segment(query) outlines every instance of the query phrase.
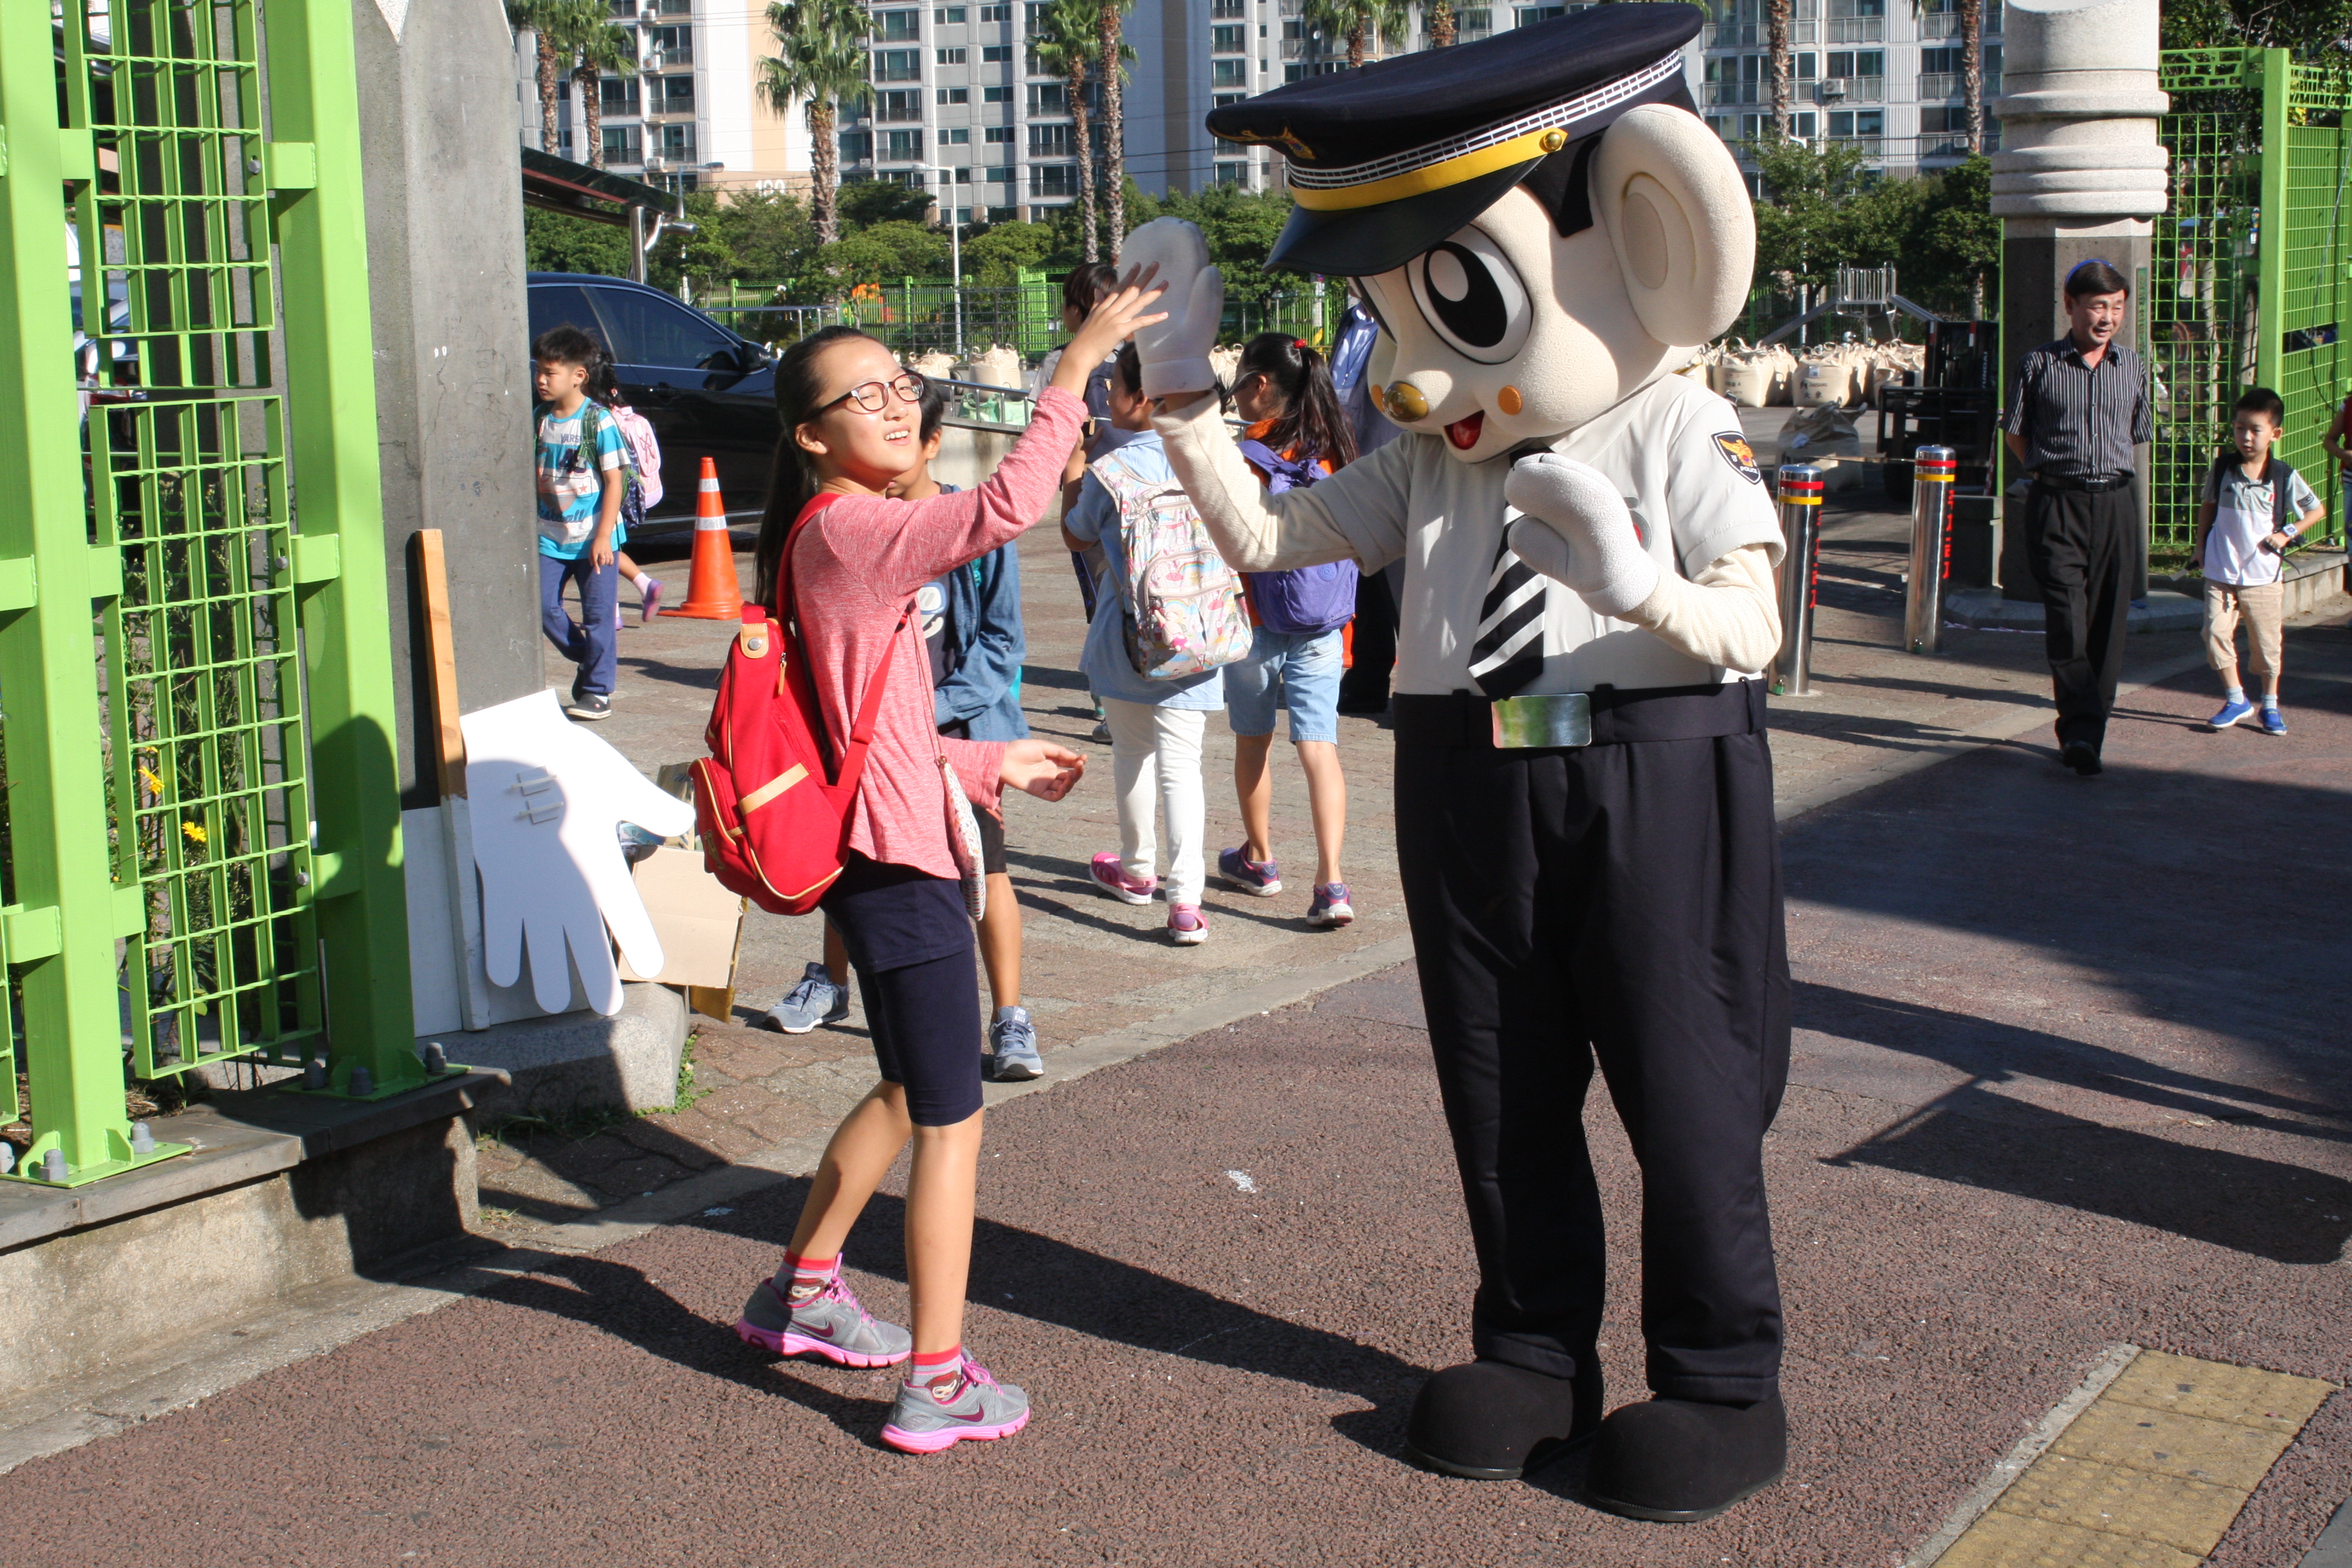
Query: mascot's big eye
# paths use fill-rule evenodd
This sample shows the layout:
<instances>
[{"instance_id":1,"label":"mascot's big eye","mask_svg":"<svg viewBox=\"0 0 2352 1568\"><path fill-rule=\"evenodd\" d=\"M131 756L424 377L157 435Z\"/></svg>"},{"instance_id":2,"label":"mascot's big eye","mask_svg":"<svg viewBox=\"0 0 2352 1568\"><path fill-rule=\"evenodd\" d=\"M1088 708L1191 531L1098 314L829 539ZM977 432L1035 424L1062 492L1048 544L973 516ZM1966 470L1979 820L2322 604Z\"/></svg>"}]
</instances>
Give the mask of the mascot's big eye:
<instances>
[{"instance_id":1,"label":"mascot's big eye","mask_svg":"<svg viewBox=\"0 0 2352 1568\"><path fill-rule=\"evenodd\" d=\"M1528 290L1514 268L1487 234L1470 226L1406 265L1412 293L1426 321L1453 347L1478 363L1501 363L1514 357L1524 345L1532 321Z\"/></svg>"}]
</instances>

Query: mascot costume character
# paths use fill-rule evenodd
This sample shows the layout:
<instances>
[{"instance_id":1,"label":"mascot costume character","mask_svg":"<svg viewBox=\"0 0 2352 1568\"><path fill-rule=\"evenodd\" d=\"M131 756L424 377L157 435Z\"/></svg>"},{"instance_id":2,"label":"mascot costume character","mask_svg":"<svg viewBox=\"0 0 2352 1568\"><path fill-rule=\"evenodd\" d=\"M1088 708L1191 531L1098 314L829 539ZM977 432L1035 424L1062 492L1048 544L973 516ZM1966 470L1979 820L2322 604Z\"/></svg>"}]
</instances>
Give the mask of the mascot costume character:
<instances>
[{"instance_id":1,"label":"mascot costume character","mask_svg":"<svg viewBox=\"0 0 2352 1568\"><path fill-rule=\"evenodd\" d=\"M1704 19L1691 5L1601 5L1475 42L1310 79L1211 112L1211 132L1283 149L1296 207L1268 264L1349 277L1382 329L1369 371L1382 412L1406 434L1315 487L1268 496L1239 456L1209 392L1223 286L1195 228L1163 218L1129 236L1121 264L1156 266L1168 320L1138 334L1143 377L1171 464L1233 567L1270 572L1351 558L1368 574L1404 561L1394 713L1397 847L1437 1070L1478 1259L1471 1362L1433 1374L1407 1421L1408 1457L1454 1476L1507 1479L1589 1442L1584 1501L1637 1519L1704 1520L1780 1478L1786 1418L1777 1387L1783 1328L1760 1153L1786 1081L1790 991L1762 680L1780 641L1773 574L1783 547L1774 509L1731 405L1675 370L1736 320L1752 277L1754 214L1734 159L1692 110L1682 52ZM1595 1344L1605 1302L1603 1216L1580 1118L1596 1057L1643 1173L1641 1312L1651 1398L1606 1415Z\"/></svg>"}]
</instances>

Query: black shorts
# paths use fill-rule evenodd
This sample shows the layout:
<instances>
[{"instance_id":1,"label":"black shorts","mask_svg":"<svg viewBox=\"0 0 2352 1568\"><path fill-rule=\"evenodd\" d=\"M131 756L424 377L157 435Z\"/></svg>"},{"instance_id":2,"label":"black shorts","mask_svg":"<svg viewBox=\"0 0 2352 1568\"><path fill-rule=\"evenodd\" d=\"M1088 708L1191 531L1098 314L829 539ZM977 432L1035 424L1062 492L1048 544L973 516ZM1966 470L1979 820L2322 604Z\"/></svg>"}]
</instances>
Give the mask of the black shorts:
<instances>
[{"instance_id":1,"label":"black shorts","mask_svg":"<svg viewBox=\"0 0 2352 1568\"><path fill-rule=\"evenodd\" d=\"M855 853L821 905L843 938L860 984L881 1078L904 1088L910 1119L919 1126L950 1126L964 1121L982 1108L982 1023L978 998L972 928L957 882L907 867L880 862Z\"/></svg>"}]
</instances>

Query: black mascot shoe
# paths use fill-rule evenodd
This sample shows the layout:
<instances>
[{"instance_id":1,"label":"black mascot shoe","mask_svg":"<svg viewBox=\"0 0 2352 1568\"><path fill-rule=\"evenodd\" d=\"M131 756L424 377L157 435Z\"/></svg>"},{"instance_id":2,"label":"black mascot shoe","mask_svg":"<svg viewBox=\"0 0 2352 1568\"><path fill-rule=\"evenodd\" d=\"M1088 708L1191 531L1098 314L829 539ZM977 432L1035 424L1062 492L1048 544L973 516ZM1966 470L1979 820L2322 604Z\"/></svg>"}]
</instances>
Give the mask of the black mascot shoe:
<instances>
[{"instance_id":1,"label":"black mascot shoe","mask_svg":"<svg viewBox=\"0 0 2352 1568\"><path fill-rule=\"evenodd\" d=\"M1597 1357L1579 1358L1585 1370L1573 1378L1559 1378L1496 1361L1482 1360L1440 1370L1418 1392L1407 1423L1404 1455L1412 1463L1440 1473L1472 1479L1517 1479L1590 1439L1600 1428L1604 1399Z\"/></svg>"},{"instance_id":2,"label":"black mascot shoe","mask_svg":"<svg viewBox=\"0 0 2352 1568\"><path fill-rule=\"evenodd\" d=\"M1664 1398L1620 1408L1601 1424L1580 1500L1601 1511L1640 1520L1668 1522L1694 1522L1709 1519L1782 1479L1786 1459L1786 1414L1778 1394L1745 1406Z\"/></svg>"}]
</instances>

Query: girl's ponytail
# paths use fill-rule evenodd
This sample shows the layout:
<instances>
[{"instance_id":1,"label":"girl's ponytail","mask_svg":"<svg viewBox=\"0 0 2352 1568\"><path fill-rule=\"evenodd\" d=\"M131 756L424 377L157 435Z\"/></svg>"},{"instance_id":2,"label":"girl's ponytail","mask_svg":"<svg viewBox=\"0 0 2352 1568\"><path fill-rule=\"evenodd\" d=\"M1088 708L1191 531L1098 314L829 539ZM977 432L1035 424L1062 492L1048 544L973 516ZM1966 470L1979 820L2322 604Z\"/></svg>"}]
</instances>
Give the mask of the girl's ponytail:
<instances>
[{"instance_id":1,"label":"girl's ponytail","mask_svg":"<svg viewBox=\"0 0 2352 1568\"><path fill-rule=\"evenodd\" d=\"M1268 433L1268 445L1279 451L1296 448L1303 455L1327 459L1337 468L1355 460L1357 452L1352 431L1340 403L1327 358L1304 341L1280 331L1259 334L1244 345L1234 376L1235 386L1251 374L1264 375L1283 397L1285 408Z\"/></svg>"}]
</instances>

